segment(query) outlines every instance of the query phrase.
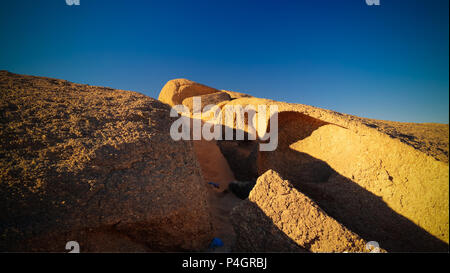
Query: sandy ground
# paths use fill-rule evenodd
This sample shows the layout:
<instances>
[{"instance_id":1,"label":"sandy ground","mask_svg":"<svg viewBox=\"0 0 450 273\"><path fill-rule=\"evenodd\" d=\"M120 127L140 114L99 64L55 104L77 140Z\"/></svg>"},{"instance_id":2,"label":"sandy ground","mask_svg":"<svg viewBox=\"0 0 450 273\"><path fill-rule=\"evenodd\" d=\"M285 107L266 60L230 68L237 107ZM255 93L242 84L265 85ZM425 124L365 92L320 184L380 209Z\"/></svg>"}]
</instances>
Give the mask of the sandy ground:
<instances>
[{"instance_id":1,"label":"sandy ground","mask_svg":"<svg viewBox=\"0 0 450 273\"><path fill-rule=\"evenodd\" d=\"M201 168L203 177L206 183L212 182L220 186L219 188L209 185L211 212L212 223L214 227L214 237L220 238L223 242L225 246L215 249L209 249L209 251L218 252L230 252L235 241L235 234L230 219L229 219L231 211L241 200L228 190L227 191L229 183L235 180L233 173L215 141L199 140L201 141L194 141L194 149Z\"/></svg>"},{"instance_id":2,"label":"sandy ground","mask_svg":"<svg viewBox=\"0 0 450 273\"><path fill-rule=\"evenodd\" d=\"M214 236L221 239L225 246L211 250L213 252L231 252L233 245L234 247L236 236L233 227L230 220L230 213L233 208L242 200L237 197L232 193L227 190L223 192L211 191L211 195L210 198L212 221L214 228Z\"/></svg>"}]
</instances>

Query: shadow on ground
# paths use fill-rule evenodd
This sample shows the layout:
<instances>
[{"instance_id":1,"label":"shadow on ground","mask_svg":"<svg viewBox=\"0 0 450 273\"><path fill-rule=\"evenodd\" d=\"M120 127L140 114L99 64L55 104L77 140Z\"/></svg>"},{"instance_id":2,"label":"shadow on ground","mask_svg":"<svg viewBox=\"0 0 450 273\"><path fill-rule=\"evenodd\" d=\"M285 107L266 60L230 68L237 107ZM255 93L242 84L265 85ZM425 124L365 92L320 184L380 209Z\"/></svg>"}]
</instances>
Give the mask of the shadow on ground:
<instances>
[{"instance_id":1,"label":"shadow on ground","mask_svg":"<svg viewBox=\"0 0 450 273\"><path fill-rule=\"evenodd\" d=\"M279 173L283 179L288 179L296 189L310 197L329 215L367 241L377 241L382 248L390 252L448 252L448 244L433 236L410 220L394 211L379 197L359 185L354 181L340 174L325 162L310 155L291 149L290 144L310 136L314 131L327 123L296 112L281 112L279 116L279 146L275 152L259 152L255 157L255 149L259 149L255 142L250 141L239 143L239 141L219 141L218 144L236 176L244 178L253 178L256 168L259 176L270 168ZM292 240L288 240L279 234L280 230L268 219L260 209L252 207L251 211L245 212L246 217L257 217L251 219L255 224L250 227L244 227L245 235L238 236L241 245L240 249L242 252L242 244L254 234L261 233L265 235L256 238L267 238L267 240L279 240L279 242L268 243L265 239L260 242L252 242L253 246L246 251L300 251L291 247ZM266 156L271 153L277 153L282 156L276 157ZM266 227L265 231L257 226ZM248 241L245 245L251 245Z\"/></svg>"}]
</instances>

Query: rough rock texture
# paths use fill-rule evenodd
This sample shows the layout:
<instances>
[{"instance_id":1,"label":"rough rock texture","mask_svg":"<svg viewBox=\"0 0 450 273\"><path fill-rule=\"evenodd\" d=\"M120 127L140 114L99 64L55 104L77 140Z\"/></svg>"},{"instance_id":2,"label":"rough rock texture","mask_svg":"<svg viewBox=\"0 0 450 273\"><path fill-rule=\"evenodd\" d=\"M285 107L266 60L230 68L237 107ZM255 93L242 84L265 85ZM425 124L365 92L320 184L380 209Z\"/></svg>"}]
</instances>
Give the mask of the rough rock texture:
<instances>
[{"instance_id":1,"label":"rough rock texture","mask_svg":"<svg viewBox=\"0 0 450 273\"><path fill-rule=\"evenodd\" d=\"M448 251L449 233L449 176L448 159L449 127L445 124L416 124L376 120L358 117L302 104L295 104L244 96L235 96L225 90L233 100L220 102L221 109L229 105L259 105L278 105L278 148L272 152L260 152L257 145L250 145L242 150L234 143L218 142L220 147L236 177L251 175L255 165L257 174L261 175L271 169L277 172L303 193L310 197L329 215L368 241L375 240L388 251ZM229 162L244 162L240 159L247 159L245 166L250 166L248 174L241 170L238 165ZM190 94L198 95L202 93L203 87L197 91L191 89ZM202 120L211 120L210 116Z\"/></svg>"},{"instance_id":2,"label":"rough rock texture","mask_svg":"<svg viewBox=\"0 0 450 273\"><path fill-rule=\"evenodd\" d=\"M280 112L291 112L300 113L322 121L349 129L360 134L368 133L373 134L380 134L412 147L416 150L428 155L441 162L448 163L449 139L449 124L425 123L408 123L370 119L355 116L307 105L282 102L275 101L267 99L242 97L229 102L225 105L240 105L244 106L249 105L277 105Z\"/></svg>"},{"instance_id":3,"label":"rough rock texture","mask_svg":"<svg viewBox=\"0 0 450 273\"><path fill-rule=\"evenodd\" d=\"M255 181L234 181L229 184L229 190L236 196L241 199L247 199L251 191L254 187L256 183L256 179Z\"/></svg>"},{"instance_id":4,"label":"rough rock texture","mask_svg":"<svg viewBox=\"0 0 450 273\"><path fill-rule=\"evenodd\" d=\"M160 92L158 99L159 100L172 106L182 104L183 100L187 98L195 96L199 96L213 93L220 92L219 90L185 79L175 79L167 82Z\"/></svg>"},{"instance_id":5,"label":"rough rock texture","mask_svg":"<svg viewBox=\"0 0 450 273\"><path fill-rule=\"evenodd\" d=\"M377 241L383 249L390 251L448 251L449 230L448 125L403 123L362 118L310 106L256 98L241 93L216 89L183 79L169 81L158 96L162 103L137 93L70 83L62 80L24 76L0 71L0 251L65 251L65 242L74 240L80 243L82 251L169 251L204 250L214 235L225 238L227 250L236 240L236 251L361 251L363 241ZM259 152L259 141L239 141L199 142L173 141L169 135L169 106L189 102L194 95L209 98L222 109L228 105L278 105L278 148L272 152ZM263 175L247 201L242 201L229 218L227 213L240 200L224 190L233 177L239 180L250 181L258 175ZM220 189L216 191L202 178L202 173L208 180L219 181ZM237 228L237 239L231 230L230 219Z\"/></svg>"},{"instance_id":6,"label":"rough rock texture","mask_svg":"<svg viewBox=\"0 0 450 273\"><path fill-rule=\"evenodd\" d=\"M232 211L234 227L237 235L237 248L242 251L268 251L259 242L267 240L266 235L273 229L279 229L294 243L298 244L303 249L313 252L367 252L365 241L329 216L316 204L309 198L297 190L287 181L282 179L276 172L270 170L258 178L256 185L250 193L248 200L244 201ZM256 210L260 210L271 222L258 219ZM264 248L255 249L256 245ZM256 230L264 230L261 232L253 232Z\"/></svg>"},{"instance_id":7,"label":"rough rock texture","mask_svg":"<svg viewBox=\"0 0 450 273\"><path fill-rule=\"evenodd\" d=\"M265 104L278 106L278 148L272 152L258 152L257 161L258 174L262 174L269 169L275 170L314 200L330 215L367 240L377 240L387 251L448 251L449 206L448 160L439 160L445 157L445 144L448 140L448 130L430 130L433 141L414 143L399 133L398 138L388 133L386 127L369 125L374 121L300 104L291 104L262 99L241 98L231 101L227 105ZM425 125L417 125L417 134L409 133L417 139L425 138L425 134L420 131ZM440 125L432 124L432 128L448 128L448 125ZM416 133L414 125L408 125L409 130ZM382 121L378 124L396 124Z\"/></svg>"},{"instance_id":8,"label":"rough rock texture","mask_svg":"<svg viewBox=\"0 0 450 273\"><path fill-rule=\"evenodd\" d=\"M201 108L199 109L194 109L197 110L203 111L205 106L212 105L217 105L222 102L231 100L231 96L226 93L220 92L215 92L217 93L213 93L199 96L197 96L201 98ZM182 102L183 105L187 106L190 110L191 112L194 111L193 106L193 97L185 98Z\"/></svg>"},{"instance_id":9,"label":"rough rock texture","mask_svg":"<svg viewBox=\"0 0 450 273\"><path fill-rule=\"evenodd\" d=\"M1 70L0 78L0 251L65 251L66 241L79 241L82 252L93 251L167 251L200 250L208 246L212 236L207 190L193 151L192 143L172 140L169 134L170 121L168 105L137 93L72 83L62 80L17 75Z\"/></svg>"},{"instance_id":10,"label":"rough rock texture","mask_svg":"<svg viewBox=\"0 0 450 273\"><path fill-rule=\"evenodd\" d=\"M226 160L220 151L215 141L198 140L193 141L195 154L201 168L201 173L206 183L211 182L218 186L217 191L223 191L227 189L229 183L235 180L233 173L228 165ZM215 187L212 188L216 189Z\"/></svg>"},{"instance_id":11,"label":"rough rock texture","mask_svg":"<svg viewBox=\"0 0 450 273\"><path fill-rule=\"evenodd\" d=\"M226 93L230 95L231 97L231 99L235 99L244 97L248 97L249 98L253 96L243 93L237 92L226 90L221 90L221 91Z\"/></svg>"},{"instance_id":12,"label":"rough rock texture","mask_svg":"<svg viewBox=\"0 0 450 273\"><path fill-rule=\"evenodd\" d=\"M242 200L231 212L230 219L235 231L236 240L232 250L235 252L309 252L298 245L282 231L274 225L273 221L254 203L247 200Z\"/></svg>"},{"instance_id":13,"label":"rough rock texture","mask_svg":"<svg viewBox=\"0 0 450 273\"><path fill-rule=\"evenodd\" d=\"M400 140L400 141L412 146L422 152L429 155L442 162L448 163L449 141L449 124L425 123L410 123L387 121L382 121L371 119L367 119L362 122L367 126L377 129L392 137Z\"/></svg>"},{"instance_id":14,"label":"rough rock texture","mask_svg":"<svg viewBox=\"0 0 450 273\"><path fill-rule=\"evenodd\" d=\"M226 159L236 178L240 181L253 181L255 182L258 176L257 163L256 159L257 159L258 141L250 141L224 140L222 141L218 141L217 144L219 146L220 150Z\"/></svg>"}]
</instances>

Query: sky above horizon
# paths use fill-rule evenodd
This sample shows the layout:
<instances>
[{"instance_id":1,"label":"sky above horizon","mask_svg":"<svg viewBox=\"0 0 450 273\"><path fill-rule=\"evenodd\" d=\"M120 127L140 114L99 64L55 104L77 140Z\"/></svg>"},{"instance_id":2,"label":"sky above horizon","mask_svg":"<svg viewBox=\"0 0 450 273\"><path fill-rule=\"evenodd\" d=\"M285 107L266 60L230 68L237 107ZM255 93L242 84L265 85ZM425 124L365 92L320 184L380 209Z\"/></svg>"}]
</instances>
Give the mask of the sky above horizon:
<instances>
[{"instance_id":1,"label":"sky above horizon","mask_svg":"<svg viewBox=\"0 0 450 273\"><path fill-rule=\"evenodd\" d=\"M430 122L449 123L449 0L380 0L380 6L367 6L365 0L260 1L240 0L215 1L197 0L184 1L92 0L81 0L79 6L67 6L65 0L0 0L0 69L15 73L64 79L74 82L137 91L156 99L162 87L170 79L185 78L217 88L247 93L257 97L311 105L368 118L409 122Z\"/></svg>"}]
</instances>

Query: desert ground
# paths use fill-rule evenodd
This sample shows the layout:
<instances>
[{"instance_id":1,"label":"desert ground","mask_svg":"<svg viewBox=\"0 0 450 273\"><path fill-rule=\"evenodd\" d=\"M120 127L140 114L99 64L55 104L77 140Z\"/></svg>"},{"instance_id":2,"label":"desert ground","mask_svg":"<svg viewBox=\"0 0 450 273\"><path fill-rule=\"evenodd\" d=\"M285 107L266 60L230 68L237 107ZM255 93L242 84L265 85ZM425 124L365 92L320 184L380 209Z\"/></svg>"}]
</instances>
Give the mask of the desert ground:
<instances>
[{"instance_id":1,"label":"desert ground","mask_svg":"<svg viewBox=\"0 0 450 273\"><path fill-rule=\"evenodd\" d=\"M366 243L376 241L382 252L448 252L449 234L449 124L407 123L369 119L310 106L254 97L240 92L217 89L184 79L176 79L166 82L157 100L136 92L73 83L64 80L15 74L0 70L0 252L66 252L65 246L68 241L78 241L81 252L170 252L177 251L220 252L370 252ZM180 104L193 109L193 97L201 97L203 103L216 104L221 111L231 105L276 105L278 109L278 147L273 151L260 151L263 140L174 140L170 134L170 127L177 118L170 116L171 107ZM219 238L224 245L211 246L213 238ZM203 125L211 120L202 117L200 121ZM194 115L185 117L195 123ZM240 129L232 125L235 134Z\"/></svg>"}]
</instances>

